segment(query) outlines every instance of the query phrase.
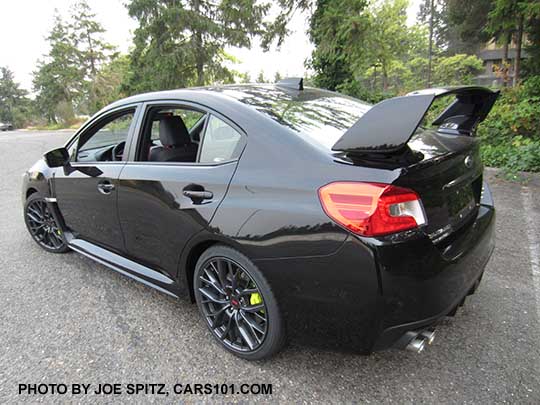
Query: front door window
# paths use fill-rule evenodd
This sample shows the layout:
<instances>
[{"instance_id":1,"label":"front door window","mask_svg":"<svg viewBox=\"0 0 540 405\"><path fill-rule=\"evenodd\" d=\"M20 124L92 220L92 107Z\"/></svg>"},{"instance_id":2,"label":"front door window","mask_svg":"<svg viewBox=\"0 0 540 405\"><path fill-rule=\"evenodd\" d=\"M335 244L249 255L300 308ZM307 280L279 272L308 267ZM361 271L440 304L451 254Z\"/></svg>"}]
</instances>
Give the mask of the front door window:
<instances>
[{"instance_id":1,"label":"front door window","mask_svg":"<svg viewBox=\"0 0 540 405\"><path fill-rule=\"evenodd\" d=\"M130 110L121 113L98 124L93 128L81 135L79 140L75 158L71 160L78 162L99 162L122 161L124 149L130 127L133 121L134 111Z\"/></svg>"}]
</instances>

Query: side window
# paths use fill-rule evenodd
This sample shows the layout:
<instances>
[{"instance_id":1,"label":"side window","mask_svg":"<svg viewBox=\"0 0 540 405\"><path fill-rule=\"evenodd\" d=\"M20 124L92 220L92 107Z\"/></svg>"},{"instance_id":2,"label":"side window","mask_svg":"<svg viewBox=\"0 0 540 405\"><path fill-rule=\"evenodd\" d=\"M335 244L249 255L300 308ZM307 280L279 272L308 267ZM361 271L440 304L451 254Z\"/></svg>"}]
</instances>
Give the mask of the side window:
<instances>
[{"instance_id":1,"label":"side window","mask_svg":"<svg viewBox=\"0 0 540 405\"><path fill-rule=\"evenodd\" d=\"M191 133L194 127L203 117L204 113L198 111L179 108L171 108L169 109L165 109L159 110L159 113L155 115L155 117L152 123L151 134L151 140L155 143L160 143L160 134L159 129L160 119L169 115L172 116L176 115L181 117L186 128ZM197 138L192 140L197 141Z\"/></svg>"},{"instance_id":2,"label":"side window","mask_svg":"<svg viewBox=\"0 0 540 405\"><path fill-rule=\"evenodd\" d=\"M114 115L100 124L80 136L75 161L81 162L118 161L122 160L125 145L128 135L129 129L132 123L134 115L134 110L129 110Z\"/></svg>"},{"instance_id":3,"label":"side window","mask_svg":"<svg viewBox=\"0 0 540 405\"><path fill-rule=\"evenodd\" d=\"M243 145L243 140L242 135L229 125L215 116L211 115L203 138L199 162L204 163L217 163L237 158L241 152Z\"/></svg>"},{"instance_id":4,"label":"side window","mask_svg":"<svg viewBox=\"0 0 540 405\"><path fill-rule=\"evenodd\" d=\"M146 113L142 133L139 142L137 157L137 161L164 162L178 162L195 163L198 155L200 134L204 128L207 113L188 107L174 105L176 106L162 106L150 107Z\"/></svg>"}]
</instances>

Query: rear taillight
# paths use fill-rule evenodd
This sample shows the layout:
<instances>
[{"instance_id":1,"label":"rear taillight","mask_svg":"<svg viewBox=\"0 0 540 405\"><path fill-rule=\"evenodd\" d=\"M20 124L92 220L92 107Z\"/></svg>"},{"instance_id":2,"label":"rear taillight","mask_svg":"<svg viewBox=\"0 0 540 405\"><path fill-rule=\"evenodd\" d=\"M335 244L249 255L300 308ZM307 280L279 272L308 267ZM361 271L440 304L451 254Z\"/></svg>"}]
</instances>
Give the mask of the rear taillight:
<instances>
[{"instance_id":1,"label":"rear taillight","mask_svg":"<svg viewBox=\"0 0 540 405\"><path fill-rule=\"evenodd\" d=\"M386 184L357 182L334 182L319 188L319 196L323 209L330 218L355 233L364 236L372 236L385 235L411 229L426 224L426 220L420 197L413 191L408 189Z\"/></svg>"}]
</instances>

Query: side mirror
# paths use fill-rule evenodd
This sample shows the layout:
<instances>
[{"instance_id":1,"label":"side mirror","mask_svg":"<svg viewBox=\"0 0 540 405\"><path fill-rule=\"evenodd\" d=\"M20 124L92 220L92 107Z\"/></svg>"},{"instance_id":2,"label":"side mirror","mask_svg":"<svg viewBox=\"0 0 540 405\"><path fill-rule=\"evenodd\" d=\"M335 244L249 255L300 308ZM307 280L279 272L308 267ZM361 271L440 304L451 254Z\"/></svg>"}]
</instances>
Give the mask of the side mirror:
<instances>
[{"instance_id":1,"label":"side mirror","mask_svg":"<svg viewBox=\"0 0 540 405\"><path fill-rule=\"evenodd\" d=\"M60 148L54 149L48 152L44 155L45 160L48 166L52 168L59 167L63 167L69 163L69 154L66 148L62 147Z\"/></svg>"}]
</instances>

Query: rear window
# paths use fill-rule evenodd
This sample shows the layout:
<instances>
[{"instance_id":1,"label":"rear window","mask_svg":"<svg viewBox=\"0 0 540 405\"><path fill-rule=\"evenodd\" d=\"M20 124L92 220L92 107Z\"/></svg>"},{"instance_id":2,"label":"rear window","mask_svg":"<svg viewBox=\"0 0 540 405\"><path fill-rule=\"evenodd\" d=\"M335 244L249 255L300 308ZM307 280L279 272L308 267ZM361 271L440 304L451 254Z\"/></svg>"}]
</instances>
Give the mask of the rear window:
<instances>
[{"instance_id":1,"label":"rear window","mask_svg":"<svg viewBox=\"0 0 540 405\"><path fill-rule=\"evenodd\" d=\"M223 93L251 106L280 124L296 132L305 139L313 143L330 149L344 133L349 128L364 114L372 107L358 100L327 91L315 89L306 89L301 92L283 89L273 86L228 86L219 89Z\"/></svg>"}]
</instances>

